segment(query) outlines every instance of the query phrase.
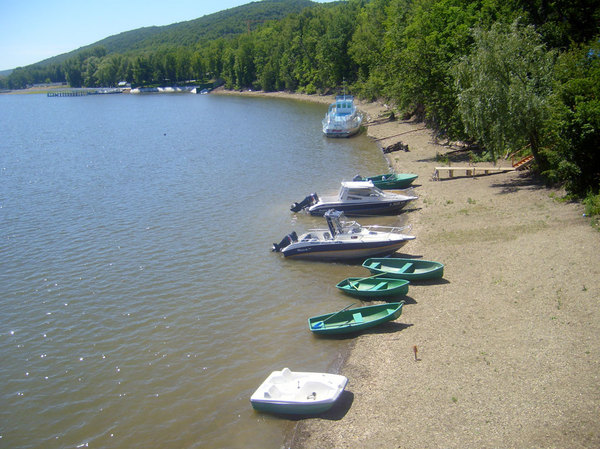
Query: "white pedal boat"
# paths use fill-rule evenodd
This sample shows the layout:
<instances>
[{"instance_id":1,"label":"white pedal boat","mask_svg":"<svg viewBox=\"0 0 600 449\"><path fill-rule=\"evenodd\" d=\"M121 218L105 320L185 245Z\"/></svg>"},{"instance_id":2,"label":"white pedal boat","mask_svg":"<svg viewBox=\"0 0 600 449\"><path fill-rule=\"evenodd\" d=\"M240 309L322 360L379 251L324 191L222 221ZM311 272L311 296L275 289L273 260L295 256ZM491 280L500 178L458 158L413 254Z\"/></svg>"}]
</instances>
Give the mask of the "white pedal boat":
<instances>
[{"instance_id":1,"label":"white pedal boat","mask_svg":"<svg viewBox=\"0 0 600 449\"><path fill-rule=\"evenodd\" d=\"M327 373L293 372L287 368L280 371L273 371L251 396L250 401L254 409L260 411L280 414L309 415L321 413L329 410L340 396L345 388L348 381L345 376Z\"/></svg>"}]
</instances>

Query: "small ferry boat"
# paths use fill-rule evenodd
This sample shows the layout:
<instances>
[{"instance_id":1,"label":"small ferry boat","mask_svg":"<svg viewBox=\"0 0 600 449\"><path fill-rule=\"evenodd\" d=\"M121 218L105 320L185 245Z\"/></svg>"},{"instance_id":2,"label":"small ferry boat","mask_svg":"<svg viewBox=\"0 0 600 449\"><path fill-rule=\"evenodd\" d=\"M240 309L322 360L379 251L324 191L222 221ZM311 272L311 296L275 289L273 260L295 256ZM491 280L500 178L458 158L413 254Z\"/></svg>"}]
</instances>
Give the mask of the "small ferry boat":
<instances>
[{"instance_id":1,"label":"small ferry boat","mask_svg":"<svg viewBox=\"0 0 600 449\"><path fill-rule=\"evenodd\" d=\"M336 101L330 104L325 117L322 121L323 129L323 133L328 137L350 137L358 132L362 123L362 115L357 109L354 103L354 97L349 95L336 96Z\"/></svg>"}]
</instances>

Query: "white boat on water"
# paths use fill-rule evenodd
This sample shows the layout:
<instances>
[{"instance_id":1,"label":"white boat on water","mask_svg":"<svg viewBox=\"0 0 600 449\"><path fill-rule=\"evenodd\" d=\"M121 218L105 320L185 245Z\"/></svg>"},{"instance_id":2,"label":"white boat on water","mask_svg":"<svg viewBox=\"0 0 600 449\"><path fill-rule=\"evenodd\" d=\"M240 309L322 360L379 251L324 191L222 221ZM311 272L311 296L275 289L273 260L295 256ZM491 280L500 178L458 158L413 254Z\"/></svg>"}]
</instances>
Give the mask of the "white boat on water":
<instances>
[{"instance_id":1,"label":"white boat on water","mask_svg":"<svg viewBox=\"0 0 600 449\"><path fill-rule=\"evenodd\" d=\"M265 412L300 415L321 413L330 409L345 389L348 380L345 376L325 373L297 372L292 372L287 367L280 371L273 371L251 396L250 400L254 409Z\"/></svg>"},{"instance_id":2,"label":"white boat on water","mask_svg":"<svg viewBox=\"0 0 600 449\"><path fill-rule=\"evenodd\" d=\"M322 120L323 132L327 137L348 137L354 135L359 131L362 121L362 115L357 109L354 103L354 97L349 95L336 96L336 101L330 104L325 118Z\"/></svg>"},{"instance_id":3,"label":"white boat on water","mask_svg":"<svg viewBox=\"0 0 600 449\"><path fill-rule=\"evenodd\" d=\"M281 252L285 257L314 260L354 260L393 253L415 237L401 232L409 229L409 227L393 227L373 225L369 226L362 226L354 221L349 222L340 220L343 216L341 211L331 210L323 214L328 224L328 229L312 229L298 237L295 231L285 236L279 244L274 243L272 250L276 252Z\"/></svg>"},{"instance_id":4,"label":"white boat on water","mask_svg":"<svg viewBox=\"0 0 600 449\"><path fill-rule=\"evenodd\" d=\"M292 204L290 210L296 213L306 208L311 215L323 215L327 210L332 209L340 210L348 216L380 215L397 213L411 201L418 199L413 193L413 189L405 190L404 194L384 191L374 186L372 180L343 182L337 196L330 196L321 198L315 193L308 196L302 201Z\"/></svg>"}]
</instances>

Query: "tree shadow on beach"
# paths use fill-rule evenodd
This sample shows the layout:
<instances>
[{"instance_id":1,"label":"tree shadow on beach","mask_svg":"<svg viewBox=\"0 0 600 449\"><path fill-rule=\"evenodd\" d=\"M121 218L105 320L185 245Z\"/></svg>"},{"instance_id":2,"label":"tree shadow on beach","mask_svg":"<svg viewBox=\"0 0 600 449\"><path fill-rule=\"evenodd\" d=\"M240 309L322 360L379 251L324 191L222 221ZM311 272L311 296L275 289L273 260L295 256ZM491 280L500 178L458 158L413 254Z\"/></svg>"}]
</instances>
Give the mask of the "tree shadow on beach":
<instances>
[{"instance_id":1,"label":"tree shadow on beach","mask_svg":"<svg viewBox=\"0 0 600 449\"><path fill-rule=\"evenodd\" d=\"M520 190L541 190L547 187L543 180L540 176L532 172L526 171L524 172L519 172L518 176L506 182L496 183L491 184L491 187L499 190L497 194L507 194L514 193Z\"/></svg>"}]
</instances>

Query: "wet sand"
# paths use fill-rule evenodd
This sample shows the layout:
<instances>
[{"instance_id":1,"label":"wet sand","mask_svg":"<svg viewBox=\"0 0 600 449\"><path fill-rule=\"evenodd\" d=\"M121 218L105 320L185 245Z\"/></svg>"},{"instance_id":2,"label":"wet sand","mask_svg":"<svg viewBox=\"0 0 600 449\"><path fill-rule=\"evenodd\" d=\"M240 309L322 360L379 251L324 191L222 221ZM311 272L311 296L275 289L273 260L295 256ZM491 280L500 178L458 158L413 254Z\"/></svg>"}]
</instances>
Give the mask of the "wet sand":
<instances>
[{"instance_id":1,"label":"wet sand","mask_svg":"<svg viewBox=\"0 0 600 449\"><path fill-rule=\"evenodd\" d=\"M391 167L397 172L410 172L420 175L415 184L419 199L409 219L417 239L402 249L407 255L445 263L445 278L439 282L411 285L402 316L397 321L359 335L340 372L350 378L346 393L331 411L319 417L297 421L286 445L296 449L313 448L587 448L600 447L600 234L591 227L581 205L557 200L564 192L547 188L527 171L475 176L442 177L439 181L431 180L437 156L457 149L437 141L422 123L382 120L386 105L376 103L358 104L367 116L368 134L383 148L401 140L410 149L387 154ZM333 98L276 93L272 95L329 103ZM470 165L455 152L453 166ZM510 167L510 161L500 161L498 165Z\"/></svg>"}]
</instances>

